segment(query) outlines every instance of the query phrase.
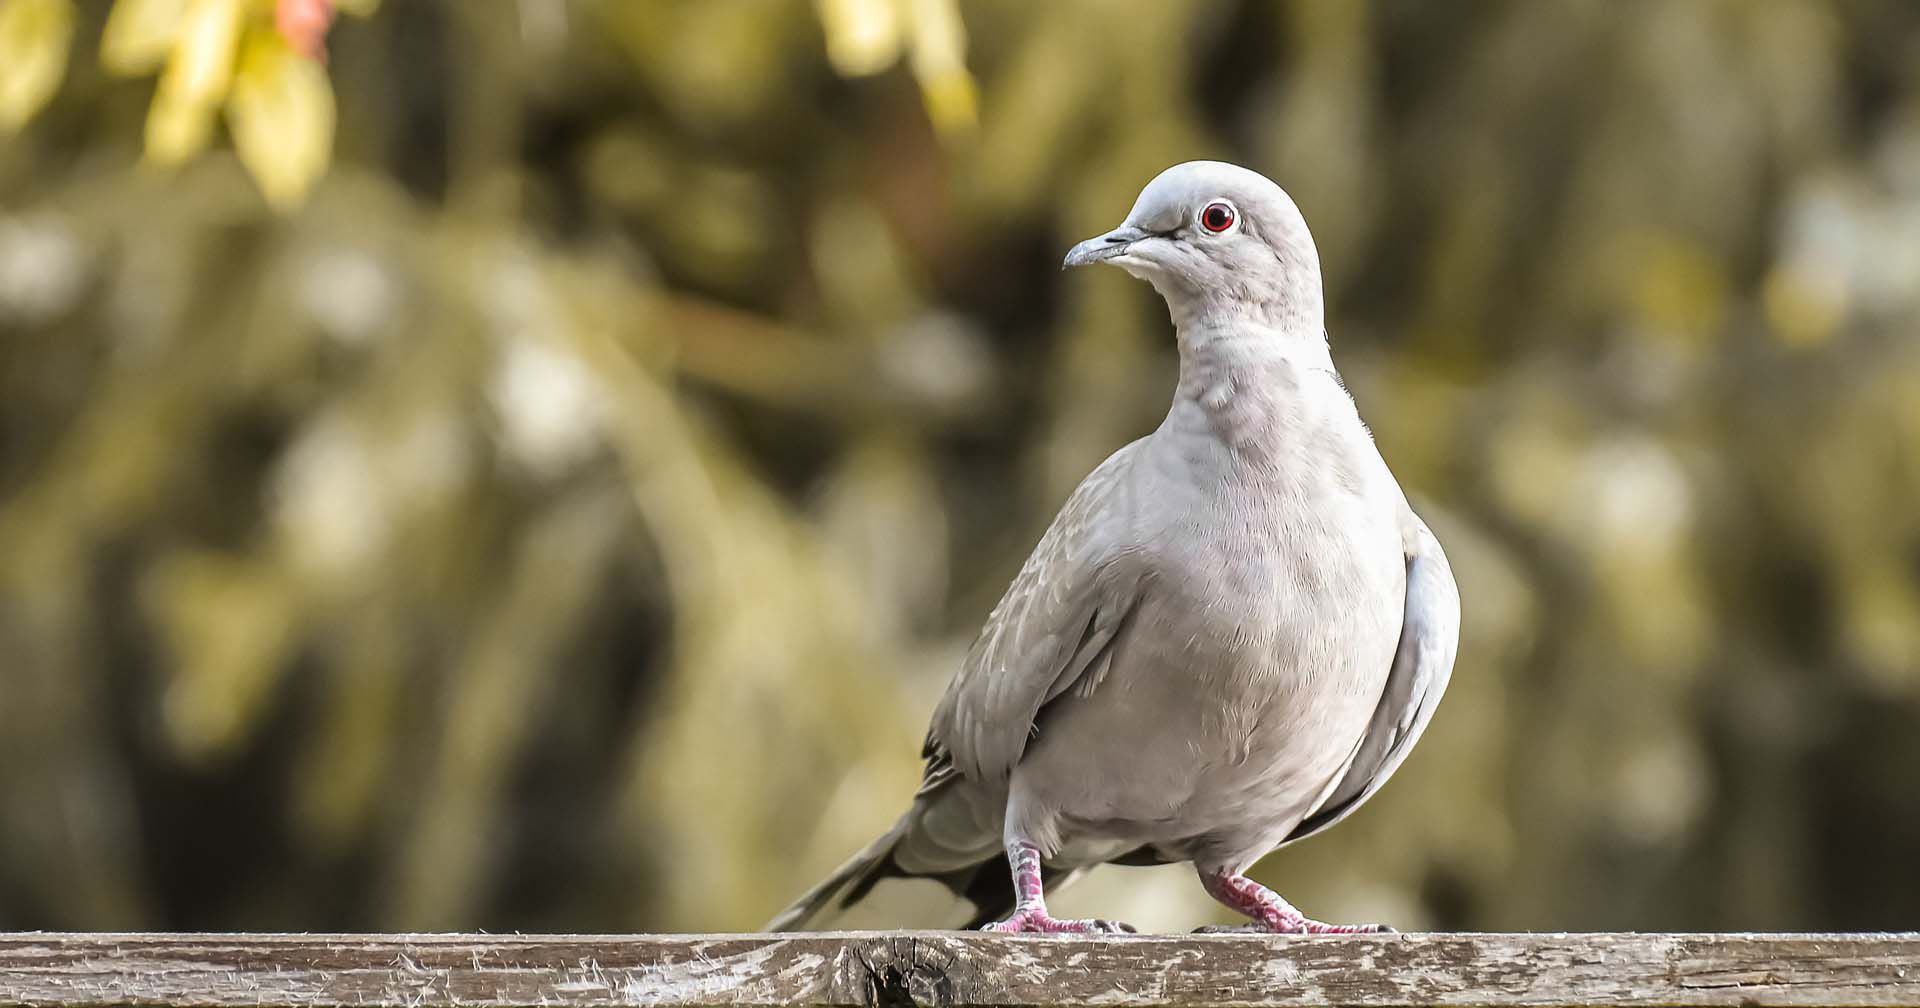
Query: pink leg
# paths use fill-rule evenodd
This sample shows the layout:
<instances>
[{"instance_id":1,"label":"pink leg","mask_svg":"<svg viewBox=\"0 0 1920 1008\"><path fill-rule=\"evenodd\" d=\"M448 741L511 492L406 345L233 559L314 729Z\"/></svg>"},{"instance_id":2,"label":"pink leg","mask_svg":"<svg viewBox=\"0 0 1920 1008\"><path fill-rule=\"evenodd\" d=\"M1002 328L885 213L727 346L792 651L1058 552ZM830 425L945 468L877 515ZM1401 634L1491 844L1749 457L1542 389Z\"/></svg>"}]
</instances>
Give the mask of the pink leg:
<instances>
[{"instance_id":1,"label":"pink leg","mask_svg":"<svg viewBox=\"0 0 1920 1008\"><path fill-rule=\"evenodd\" d=\"M1241 927L1203 928L1203 932L1253 932L1283 934L1357 934L1390 932L1394 929L1381 925L1338 925L1324 923L1307 918L1275 892L1240 874L1203 871L1199 875L1205 890L1220 903L1250 918L1253 924Z\"/></svg>"},{"instance_id":2,"label":"pink leg","mask_svg":"<svg viewBox=\"0 0 1920 1008\"><path fill-rule=\"evenodd\" d=\"M1032 843L1019 840L1009 843L1007 849L1016 895L1016 908L1007 919L985 925L981 930L1006 933L1131 933L1135 928L1123 923L1098 919L1056 919L1047 914L1042 884L1040 852Z\"/></svg>"}]
</instances>

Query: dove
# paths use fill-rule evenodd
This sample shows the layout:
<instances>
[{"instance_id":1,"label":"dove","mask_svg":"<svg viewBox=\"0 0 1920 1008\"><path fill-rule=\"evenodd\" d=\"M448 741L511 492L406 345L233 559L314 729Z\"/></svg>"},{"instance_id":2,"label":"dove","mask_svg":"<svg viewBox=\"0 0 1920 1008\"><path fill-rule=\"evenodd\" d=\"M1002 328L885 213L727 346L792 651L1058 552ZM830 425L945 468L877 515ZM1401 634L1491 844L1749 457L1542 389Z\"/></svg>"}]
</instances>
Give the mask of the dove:
<instances>
[{"instance_id":1,"label":"dove","mask_svg":"<svg viewBox=\"0 0 1920 1008\"><path fill-rule=\"evenodd\" d=\"M1259 173L1224 162L1194 161L1171 167L1147 184L1121 226L1074 246L1062 268L1107 263L1149 283L1167 302L1180 364L1172 406L1156 430L1116 451L1074 490L987 620L930 720L922 785L897 824L773 920L770 930L795 930L894 877L931 877L974 904L974 925L998 932L1128 933L1132 926L1107 919L1059 919L1048 913L1045 891L1098 864L1192 863L1205 892L1250 921L1234 930L1295 934L1342 934L1392 929L1316 922L1244 873L1263 855L1338 824L1382 788L1423 733L1450 679L1460 628L1460 596L1444 552L1390 473L1330 357L1318 252L1300 210L1280 187Z\"/></svg>"}]
</instances>

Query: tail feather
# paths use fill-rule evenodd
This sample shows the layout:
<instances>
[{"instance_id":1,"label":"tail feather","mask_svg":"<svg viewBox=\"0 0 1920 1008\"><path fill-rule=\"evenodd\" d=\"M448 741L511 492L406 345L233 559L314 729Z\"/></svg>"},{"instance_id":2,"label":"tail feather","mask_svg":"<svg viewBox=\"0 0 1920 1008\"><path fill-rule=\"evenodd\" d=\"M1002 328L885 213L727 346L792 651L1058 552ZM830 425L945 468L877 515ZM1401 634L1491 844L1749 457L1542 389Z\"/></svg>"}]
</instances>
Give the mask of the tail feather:
<instances>
[{"instance_id":1,"label":"tail feather","mask_svg":"<svg viewBox=\"0 0 1920 1008\"><path fill-rule=\"evenodd\" d=\"M762 930L769 932L802 931L832 905L832 909L842 909L864 896L893 864L893 849L903 831L905 818L849 859L825 879L810 889L768 923Z\"/></svg>"},{"instance_id":2,"label":"tail feather","mask_svg":"<svg viewBox=\"0 0 1920 1008\"><path fill-rule=\"evenodd\" d=\"M1000 850L998 817L986 809L1000 805L1004 799L949 786L924 790L894 825L771 920L763 930L775 932L805 930L865 899L881 881L898 878L926 878L938 882L969 907L966 927L973 928L1005 918L1014 909L1015 895L1010 870ZM1085 868L1044 865L1043 885L1052 893L1084 873ZM1154 863L1134 860L1146 852L1136 851L1120 859L1127 863Z\"/></svg>"},{"instance_id":3,"label":"tail feather","mask_svg":"<svg viewBox=\"0 0 1920 1008\"><path fill-rule=\"evenodd\" d=\"M860 851L771 920L762 930L769 932L805 931L821 916L844 910L866 897L880 881L890 878L929 878L939 882L970 906L964 928L970 931L1008 916L1014 908L1015 900L1010 871L1002 858L990 858L940 875L905 871L894 858L894 850L910 820L904 816L901 822ZM1086 867L1062 868L1049 865L1042 868L1043 884L1048 892L1056 892L1084 874Z\"/></svg>"}]
</instances>

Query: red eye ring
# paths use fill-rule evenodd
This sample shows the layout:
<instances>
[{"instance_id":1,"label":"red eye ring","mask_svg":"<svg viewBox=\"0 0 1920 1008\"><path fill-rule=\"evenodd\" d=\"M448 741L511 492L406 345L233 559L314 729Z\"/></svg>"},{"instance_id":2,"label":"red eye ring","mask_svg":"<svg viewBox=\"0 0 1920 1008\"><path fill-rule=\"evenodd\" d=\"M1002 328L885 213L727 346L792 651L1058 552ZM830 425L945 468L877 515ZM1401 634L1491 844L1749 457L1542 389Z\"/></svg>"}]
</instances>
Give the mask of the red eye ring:
<instances>
[{"instance_id":1,"label":"red eye ring","mask_svg":"<svg viewBox=\"0 0 1920 1008\"><path fill-rule=\"evenodd\" d=\"M1204 207L1199 216L1199 223L1206 230L1213 233L1222 233L1231 228L1237 219L1237 215L1232 205L1223 201L1216 201Z\"/></svg>"}]
</instances>

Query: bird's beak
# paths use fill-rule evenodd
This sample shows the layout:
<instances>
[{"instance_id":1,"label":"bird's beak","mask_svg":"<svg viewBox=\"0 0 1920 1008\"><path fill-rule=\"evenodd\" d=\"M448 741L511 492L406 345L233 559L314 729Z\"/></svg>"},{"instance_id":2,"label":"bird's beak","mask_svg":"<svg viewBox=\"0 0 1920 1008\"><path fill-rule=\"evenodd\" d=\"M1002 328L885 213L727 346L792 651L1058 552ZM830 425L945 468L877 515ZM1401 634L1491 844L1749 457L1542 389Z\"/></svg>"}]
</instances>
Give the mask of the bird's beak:
<instances>
[{"instance_id":1,"label":"bird's beak","mask_svg":"<svg viewBox=\"0 0 1920 1008\"><path fill-rule=\"evenodd\" d=\"M1125 254L1137 242L1151 235L1150 231L1130 225L1124 225L1105 234L1083 241L1070 250L1063 262L1062 269L1091 264L1111 259Z\"/></svg>"}]
</instances>

